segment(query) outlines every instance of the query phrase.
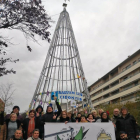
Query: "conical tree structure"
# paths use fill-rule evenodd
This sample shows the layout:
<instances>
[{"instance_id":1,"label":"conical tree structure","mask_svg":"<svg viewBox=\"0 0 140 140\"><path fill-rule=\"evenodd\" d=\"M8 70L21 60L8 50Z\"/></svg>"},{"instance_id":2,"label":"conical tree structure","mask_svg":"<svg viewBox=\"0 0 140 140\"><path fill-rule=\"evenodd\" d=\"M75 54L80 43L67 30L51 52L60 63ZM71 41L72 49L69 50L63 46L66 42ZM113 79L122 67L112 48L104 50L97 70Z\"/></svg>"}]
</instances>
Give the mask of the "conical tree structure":
<instances>
[{"instance_id":1,"label":"conical tree structure","mask_svg":"<svg viewBox=\"0 0 140 140\"><path fill-rule=\"evenodd\" d=\"M88 107L91 107L92 105L87 87L87 83L85 77L79 53L74 34L71 23L69 15L64 6L64 10L61 13L52 39L48 52L39 80L33 97L31 103L29 107L29 110L34 108L39 104L40 104L44 107L50 103L51 102L50 95L52 92L59 91L69 91L83 93L83 101L78 102L79 106L81 104L82 108L86 103ZM60 103L63 104L63 100L59 100ZM68 99L67 102L69 101Z\"/></svg>"}]
</instances>

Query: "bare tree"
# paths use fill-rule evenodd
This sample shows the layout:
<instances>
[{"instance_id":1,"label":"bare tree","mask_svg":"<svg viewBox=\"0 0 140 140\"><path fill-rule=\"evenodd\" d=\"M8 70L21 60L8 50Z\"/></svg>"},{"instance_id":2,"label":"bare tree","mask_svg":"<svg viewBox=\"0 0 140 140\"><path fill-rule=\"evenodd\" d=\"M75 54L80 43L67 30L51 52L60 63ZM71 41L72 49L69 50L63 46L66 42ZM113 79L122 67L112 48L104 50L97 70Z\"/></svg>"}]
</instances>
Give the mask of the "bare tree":
<instances>
[{"instance_id":1,"label":"bare tree","mask_svg":"<svg viewBox=\"0 0 140 140\"><path fill-rule=\"evenodd\" d=\"M10 106L13 105L13 96L15 91L13 83L9 83L5 85L3 84L0 85L0 97L3 101L5 104L5 109Z\"/></svg>"}]
</instances>

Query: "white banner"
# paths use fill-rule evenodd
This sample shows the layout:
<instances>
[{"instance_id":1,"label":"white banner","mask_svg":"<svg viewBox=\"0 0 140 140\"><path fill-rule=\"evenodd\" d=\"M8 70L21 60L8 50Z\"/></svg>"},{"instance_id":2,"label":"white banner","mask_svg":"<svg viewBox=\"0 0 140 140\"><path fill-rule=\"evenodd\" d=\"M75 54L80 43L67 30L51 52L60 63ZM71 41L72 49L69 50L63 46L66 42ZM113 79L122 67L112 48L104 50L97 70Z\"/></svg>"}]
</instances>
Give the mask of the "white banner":
<instances>
[{"instance_id":1,"label":"white banner","mask_svg":"<svg viewBox=\"0 0 140 140\"><path fill-rule=\"evenodd\" d=\"M45 140L116 140L115 137L114 127L112 123L67 123L69 124L61 123L46 123L44 127L45 127Z\"/></svg>"},{"instance_id":2,"label":"white banner","mask_svg":"<svg viewBox=\"0 0 140 140\"><path fill-rule=\"evenodd\" d=\"M83 101L83 94L78 92L66 91L54 91L56 92L52 92L51 95L51 100L55 100L53 99L53 95L57 97L59 99L64 99L68 100L66 99L70 100Z\"/></svg>"}]
</instances>

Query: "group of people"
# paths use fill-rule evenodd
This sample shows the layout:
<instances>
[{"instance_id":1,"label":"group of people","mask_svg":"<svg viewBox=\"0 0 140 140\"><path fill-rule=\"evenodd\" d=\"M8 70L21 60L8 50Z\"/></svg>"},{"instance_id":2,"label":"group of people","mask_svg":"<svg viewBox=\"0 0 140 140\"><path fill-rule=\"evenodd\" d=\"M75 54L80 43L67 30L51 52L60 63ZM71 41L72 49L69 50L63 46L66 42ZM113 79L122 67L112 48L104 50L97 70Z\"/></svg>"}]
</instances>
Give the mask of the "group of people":
<instances>
[{"instance_id":1,"label":"group of people","mask_svg":"<svg viewBox=\"0 0 140 140\"><path fill-rule=\"evenodd\" d=\"M43 113L43 109L41 105L40 105L35 109L37 110L30 110L29 113L28 117L24 118L19 114L20 109L18 106L14 106L12 112L4 117L3 113L0 114L1 125L0 136L0 140L23 140L21 139L28 140L39 140L44 138L44 126L45 122L67 123L71 122L80 123L102 123L106 122L107 123L111 123L114 125L114 129L116 137L116 140L135 140L139 138L139 132L138 125L134 117L128 112L127 108L123 107L120 110L116 108L113 113L114 114L112 118L109 117L109 113L104 111L103 109L99 109L98 111L94 110L86 116L79 113L78 113L76 117L75 114L69 113L65 112L67 111L62 111L61 107L57 101L57 98L55 102L58 110L57 112L53 112L53 108L52 106L48 106L44 115Z\"/></svg>"}]
</instances>

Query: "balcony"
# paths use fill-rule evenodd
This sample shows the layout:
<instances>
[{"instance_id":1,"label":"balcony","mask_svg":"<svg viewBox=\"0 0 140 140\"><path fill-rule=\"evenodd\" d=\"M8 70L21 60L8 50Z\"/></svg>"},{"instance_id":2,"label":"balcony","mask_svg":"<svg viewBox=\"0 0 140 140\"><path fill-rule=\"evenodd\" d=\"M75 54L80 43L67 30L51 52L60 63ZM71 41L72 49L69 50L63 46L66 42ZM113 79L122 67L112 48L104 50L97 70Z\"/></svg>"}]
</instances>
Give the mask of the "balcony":
<instances>
[{"instance_id":1,"label":"balcony","mask_svg":"<svg viewBox=\"0 0 140 140\"><path fill-rule=\"evenodd\" d=\"M133 65L127 69L117 75L111 79L107 82L103 84L97 88L90 92L90 96L91 95L100 90L106 87L114 82L124 76L131 72L140 67L140 62L137 62L137 63Z\"/></svg>"},{"instance_id":2,"label":"balcony","mask_svg":"<svg viewBox=\"0 0 140 140\"><path fill-rule=\"evenodd\" d=\"M98 106L96 105L102 104L109 101L116 99L129 94L134 93L139 89L139 85L140 85L139 83L138 85L134 86L131 88L124 91L117 93L119 94L114 95L102 100L97 103L94 103L93 106Z\"/></svg>"},{"instance_id":3,"label":"balcony","mask_svg":"<svg viewBox=\"0 0 140 140\"><path fill-rule=\"evenodd\" d=\"M91 100L94 100L100 97L101 96L103 96L116 90L119 89L119 88L124 86L128 84L133 82L134 81L138 79L140 79L140 72L136 74L134 74L131 78L130 76L127 80L123 81L115 86L110 88L107 90L101 93L96 96L92 97Z\"/></svg>"}]
</instances>

